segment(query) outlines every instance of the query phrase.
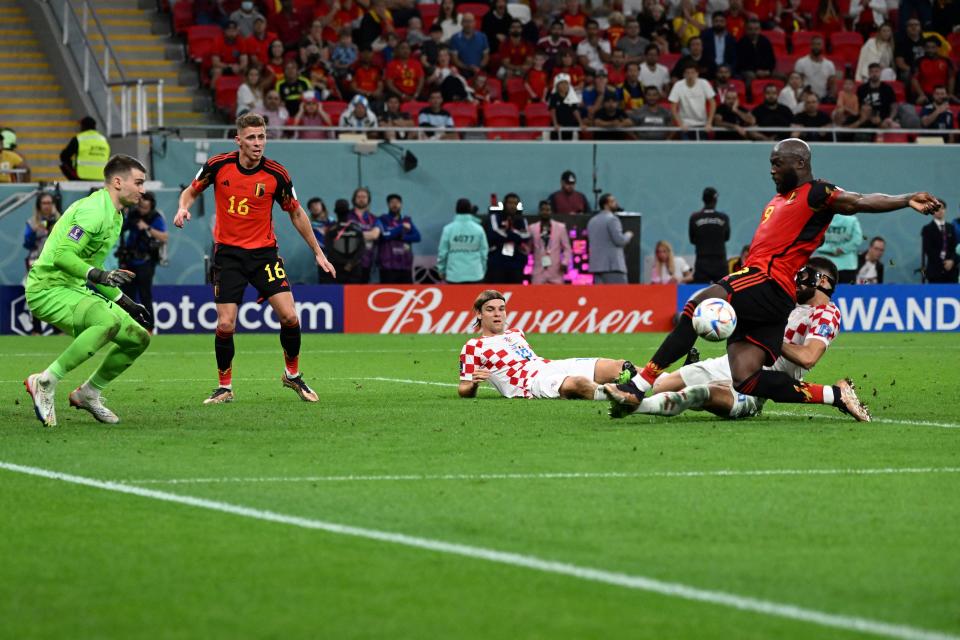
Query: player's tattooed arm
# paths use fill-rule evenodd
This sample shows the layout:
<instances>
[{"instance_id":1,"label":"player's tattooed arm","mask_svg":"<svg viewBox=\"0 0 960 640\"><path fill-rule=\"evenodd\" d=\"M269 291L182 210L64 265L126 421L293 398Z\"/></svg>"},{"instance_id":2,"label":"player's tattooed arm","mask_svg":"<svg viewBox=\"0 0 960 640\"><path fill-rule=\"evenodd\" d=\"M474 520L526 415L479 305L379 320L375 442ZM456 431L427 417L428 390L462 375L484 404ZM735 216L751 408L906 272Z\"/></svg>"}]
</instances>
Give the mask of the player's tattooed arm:
<instances>
[{"instance_id":1,"label":"player's tattooed arm","mask_svg":"<svg viewBox=\"0 0 960 640\"><path fill-rule=\"evenodd\" d=\"M896 195L890 195L877 193L871 194L864 194L848 191L838 191L831 205L834 211L843 214L888 212L909 207L923 214L933 214L941 205L940 201L932 195L926 192L920 192Z\"/></svg>"}]
</instances>

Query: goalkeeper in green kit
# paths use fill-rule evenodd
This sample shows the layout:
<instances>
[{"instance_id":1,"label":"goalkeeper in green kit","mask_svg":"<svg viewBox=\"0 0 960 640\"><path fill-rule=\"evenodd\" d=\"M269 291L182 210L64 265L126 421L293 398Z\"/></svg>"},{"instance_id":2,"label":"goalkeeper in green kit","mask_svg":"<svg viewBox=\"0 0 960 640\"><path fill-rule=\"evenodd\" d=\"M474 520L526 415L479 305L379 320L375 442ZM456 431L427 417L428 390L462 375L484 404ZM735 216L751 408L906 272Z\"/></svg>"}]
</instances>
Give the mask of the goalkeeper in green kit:
<instances>
[{"instance_id":1,"label":"goalkeeper in green kit","mask_svg":"<svg viewBox=\"0 0 960 640\"><path fill-rule=\"evenodd\" d=\"M35 316L75 338L68 348L43 372L30 375L24 382L39 420L46 426L56 426L54 395L57 383L68 373L89 359L108 343L112 343L103 362L85 383L69 394L70 405L87 411L100 422L117 423L120 419L102 403L101 391L132 364L148 347L153 317L148 310L123 294L118 287L132 281L135 274L124 270L103 271L104 259L116 244L123 223L122 208L136 205L144 193L146 169L137 159L124 155L115 155L104 166L104 188L72 204L54 227L27 279L26 298L29 309Z\"/></svg>"}]
</instances>

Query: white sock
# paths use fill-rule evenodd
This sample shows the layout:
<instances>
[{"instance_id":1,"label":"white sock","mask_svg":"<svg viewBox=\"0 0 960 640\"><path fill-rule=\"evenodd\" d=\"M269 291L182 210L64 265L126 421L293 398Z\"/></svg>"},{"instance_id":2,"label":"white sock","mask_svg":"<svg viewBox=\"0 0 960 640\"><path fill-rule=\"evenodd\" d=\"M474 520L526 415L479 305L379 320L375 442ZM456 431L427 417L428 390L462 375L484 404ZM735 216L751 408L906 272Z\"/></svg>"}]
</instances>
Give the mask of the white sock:
<instances>
[{"instance_id":1,"label":"white sock","mask_svg":"<svg viewBox=\"0 0 960 640\"><path fill-rule=\"evenodd\" d=\"M99 398L101 391L95 387L91 383L88 379L80 388L81 394L90 398Z\"/></svg>"},{"instance_id":2,"label":"white sock","mask_svg":"<svg viewBox=\"0 0 960 640\"><path fill-rule=\"evenodd\" d=\"M289 372L285 370L285 374L287 378L288 379L292 380L300 376L300 372L298 370L296 373L292 374Z\"/></svg>"},{"instance_id":3,"label":"white sock","mask_svg":"<svg viewBox=\"0 0 960 640\"><path fill-rule=\"evenodd\" d=\"M829 385L823 385L823 404L827 405L831 405L834 403L835 397L833 386Z\"/></svg>"},{"instance_id":4,"label":"white sock","mask_svg":"<svg viewBox=\"0 0 960 640\"><path fill-rule=\"evenodd\" d=\"M649 391L653 386L648 382L638 373L637 375L632 378L632 382L642 391L645 392Z\"/></svg>"},{"instance_id":5,"label":"white sock","mask_svg":"<svg viewBox=\"0 0 960 640\"><path fill-rule=\"evenodd\" d=\"M41 373L39 378L39 382L44 386L53 389L59 381L59 377L58 377L48 368Z\"/></svg>"},{"instance_id":6,"label":"white sock","mask_svg":"<svg viewBox=\"0 0 960 640\"><path fill-rule=\"evenodd\" d=\"M602 385L598 385L594 392L594 400L602 401L606 401L607 398Z\"/></svg>"}]
</instances>

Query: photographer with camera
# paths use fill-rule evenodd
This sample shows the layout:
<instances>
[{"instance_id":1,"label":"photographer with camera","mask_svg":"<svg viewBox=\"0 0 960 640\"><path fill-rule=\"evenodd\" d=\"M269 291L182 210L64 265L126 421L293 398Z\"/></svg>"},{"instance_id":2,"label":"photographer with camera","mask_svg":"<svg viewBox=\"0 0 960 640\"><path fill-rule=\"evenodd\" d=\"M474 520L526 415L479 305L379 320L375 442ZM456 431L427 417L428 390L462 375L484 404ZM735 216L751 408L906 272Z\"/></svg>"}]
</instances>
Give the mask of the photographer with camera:
<instances>
[{"instance_id":1,"label":"photographer with camera","mask_svg":"<svg viewBox=\"0 0 960 640\"><path fill-rule=\"evenodd\" d=\"M152 295L152 285L156 267L161 261L169 237L164 217L156 208L156 200L154 194L146 191L137 205L128 209L124 220L117 252L117 256L120 267L136 274L135 280L121 286L124 294L137 301L145 307L152 318L153 314Z\"/></svg>"}]
</instances>

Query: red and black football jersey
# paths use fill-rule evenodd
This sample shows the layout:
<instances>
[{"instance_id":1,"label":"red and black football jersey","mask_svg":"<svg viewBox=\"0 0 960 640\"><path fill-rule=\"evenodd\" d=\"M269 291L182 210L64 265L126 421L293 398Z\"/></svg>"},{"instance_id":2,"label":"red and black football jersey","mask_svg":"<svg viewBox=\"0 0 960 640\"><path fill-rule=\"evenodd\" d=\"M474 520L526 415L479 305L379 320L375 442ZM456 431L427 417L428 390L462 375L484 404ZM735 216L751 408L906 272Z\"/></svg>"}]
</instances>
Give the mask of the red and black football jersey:
<instances>
[{"instance_id":1,"label":"red and black football jersey","mask_svg":"<svg viewBox=\"0 0 960 640\"><path fill-rule=\"evenodd\" d=\"M239 151L212 156L200 170L192 183L194 190L201 193L209 184L215 188L216 214L213 233L215 243L252 249L277 246L273 225L272 213L274 201L288 214L297 210L300 205L290 178L285 168L277 162L264 157L256 167L248 170L239 164Z\"/></svg>"},{"instance_id":2,"label":"red and black football jersey","mask_svg":"<svg viewBox=\"0 0 960 640\"><path fill-rule=\"evenodd\" d=\"M751 242L749 254L743 266L759 268L774 280L795 300L795 275L821 243L835 212L831 206L842 189L823 181L816 180L806 183L783 195L779 194L770 201L763 211L759 225Z\"/></svg>"}]
</instances>

